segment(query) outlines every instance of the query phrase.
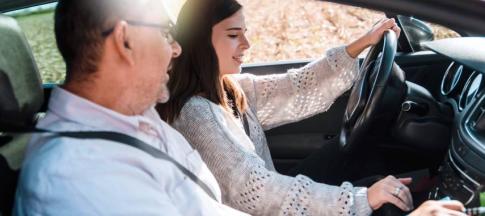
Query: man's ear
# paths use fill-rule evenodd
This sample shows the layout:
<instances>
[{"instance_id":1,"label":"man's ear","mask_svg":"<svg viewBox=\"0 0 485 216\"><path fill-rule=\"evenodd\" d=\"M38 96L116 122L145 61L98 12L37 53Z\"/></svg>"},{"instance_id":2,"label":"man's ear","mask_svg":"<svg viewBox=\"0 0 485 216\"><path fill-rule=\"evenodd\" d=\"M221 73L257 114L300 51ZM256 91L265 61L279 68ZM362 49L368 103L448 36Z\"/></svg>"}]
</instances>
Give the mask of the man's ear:
<instances>
[{"instance_id":1,"label":"man's ear","mask_svg":"<svg viewBox=\"0 0 485 216\"><path fill-rule=\"evenodd\" d=\"M129 63L127 64L134 65L134 62L132 46L133 41L129 31L128 24L124 21L119 21L114 28L113 32L115 47L121 59L122 59Z\"/></svg>"}]
</instances>

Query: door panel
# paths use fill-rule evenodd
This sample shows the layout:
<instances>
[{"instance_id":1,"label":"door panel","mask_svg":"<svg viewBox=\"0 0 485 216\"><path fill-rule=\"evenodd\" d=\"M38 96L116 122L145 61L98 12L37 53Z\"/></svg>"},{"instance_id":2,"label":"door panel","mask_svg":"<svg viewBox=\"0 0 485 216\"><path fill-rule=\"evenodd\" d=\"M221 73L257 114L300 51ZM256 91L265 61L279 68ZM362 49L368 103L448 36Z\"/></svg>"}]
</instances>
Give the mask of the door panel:
<instances>
[{"instance_id":1,"label":"door panel","mask_svg":"<svg viewBox=\"0 0 485 216\"><path fill-rule=\"evenodd\" d=\"M301 160L307 157L310 153L314 152L331 139L336 137L339 132L343 115L348 98L348 92L336 100L328 111L299 122L289 124L278 127L265 132L270 150L276 167L279 172L285 173L294 166ZM243 66L243 73L249 73L257 75L275 74L280 73L284 73L289 69L302 67L310 61L288 61L286 62L280 62L272 64L254 64Z\"/></svg>"}]
</instances>

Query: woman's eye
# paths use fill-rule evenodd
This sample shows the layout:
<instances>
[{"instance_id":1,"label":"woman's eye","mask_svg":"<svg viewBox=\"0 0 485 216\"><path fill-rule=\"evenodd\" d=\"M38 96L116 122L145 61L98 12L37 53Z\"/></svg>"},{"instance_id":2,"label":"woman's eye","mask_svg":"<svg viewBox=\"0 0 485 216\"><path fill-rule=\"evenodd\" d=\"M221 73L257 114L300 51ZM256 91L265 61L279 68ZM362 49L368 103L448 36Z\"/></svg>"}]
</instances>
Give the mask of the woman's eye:
<instances>
[{"instance_id":1,"label":"woman's eye","mask_svg":"<svg viewBox=\"0 0 485 216\"><path fill-rule=\"evenodd\" d=\"M229 35L227 36L231 38L235 38L239 35Z\"/></svg>"}]
</instances>

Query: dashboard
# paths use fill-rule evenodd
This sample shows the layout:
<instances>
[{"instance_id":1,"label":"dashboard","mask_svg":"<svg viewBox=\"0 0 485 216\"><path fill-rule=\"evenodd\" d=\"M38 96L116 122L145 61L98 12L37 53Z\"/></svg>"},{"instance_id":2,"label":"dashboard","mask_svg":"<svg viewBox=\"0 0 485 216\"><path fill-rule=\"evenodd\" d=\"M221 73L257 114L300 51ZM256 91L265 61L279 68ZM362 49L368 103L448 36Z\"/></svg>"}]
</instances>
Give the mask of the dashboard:
<instances>
[{"instance_id":1,"label":"dashboard","mask_svg":"<svg viewBox=\"0 0 485 216\"><path fill-rule=\"evenodd\" d=\"M485 38L477 37L471 37L467 38L457 38L440 40L426 43L425 46L429 49L437 53L448 57L452 62L447 68L441 82L441 90L440 101L445 104L451 106L454 112L454 118L451 145L444 161L440 167L439 174L439 184L430 194L429 198L438 199L448 196L461 201L468 207L473 207L480 206L480 198L485 191L484 184L485 186Z\"/></svg>"}]
</instances>

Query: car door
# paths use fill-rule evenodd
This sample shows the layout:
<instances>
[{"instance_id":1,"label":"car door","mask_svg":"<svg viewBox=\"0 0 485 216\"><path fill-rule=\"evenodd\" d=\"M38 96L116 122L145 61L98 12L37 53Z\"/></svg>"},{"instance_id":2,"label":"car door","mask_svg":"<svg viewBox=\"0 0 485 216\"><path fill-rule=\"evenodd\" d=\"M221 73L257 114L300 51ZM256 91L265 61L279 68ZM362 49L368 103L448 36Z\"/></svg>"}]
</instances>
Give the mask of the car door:
<instances>
[{"instance_id":1,"label":"car door","mask_svg":"<svg viewBox=\"0 0 485 216\"><path fill-rule=\"evenodd\" d=\"M325 48L348 43L371 28L372 24L385 17L385 13L333 3L323 2L290 1L294 4L294 7L301 9L297 11L280 6L273 6L272 10L264 9L250 8L251 13L266 14L253 17L252 14L247 18L248 28L258 28L253 32L249 31L249 41L256 41L249 52L252 61L263 61L263 63L248 63L243 68L243 72L258 75L285 73L288 69L301 67L312 60L294 60L309 57L318 57L324 54ZM345 108L350 92L346 92L337 99L328 111L298 122L285 125L266 131L266 135L275 166L280 172L285 173L306 157L317 150L322 146L338 138ZM421 85L429 89L438 89L441 82L441 77L450 63L449 60L429 51L411 50L407 36L401 36L396 62L405 72L407 80ZM274 29L283 29L287 32L277 32L283 39L278 40L273 37ZM258 53L254 54L252 52L263 53L256 46L265 46L264 56L257 58ZM282 19L280 14L286 14L282 17L293 17L293 19ZM439 95L438 90L431 94ZM299 36L294 36L295 32L299 32ZM312 37L315 41L307 40ZM271 28L265 32L264 28ZM297 14L305 14L297 17ZM307 48L311 52L305 52ZM315 54L314 50L320 50ZM365 56L361 55L360 60Z\"/></svg>"}]
</instances>

